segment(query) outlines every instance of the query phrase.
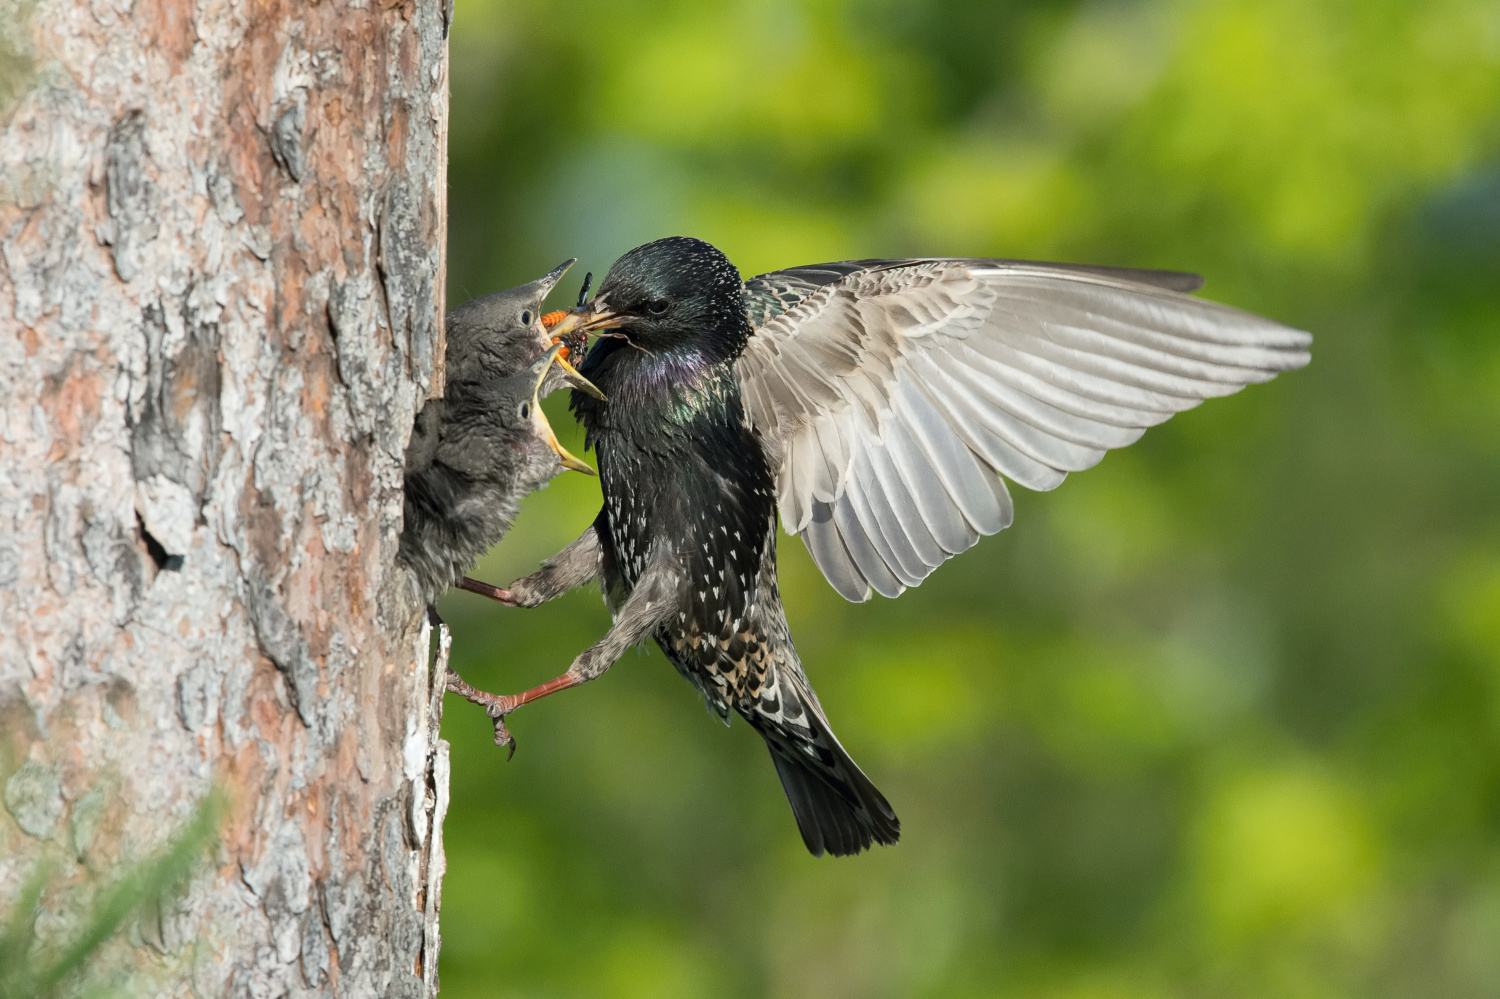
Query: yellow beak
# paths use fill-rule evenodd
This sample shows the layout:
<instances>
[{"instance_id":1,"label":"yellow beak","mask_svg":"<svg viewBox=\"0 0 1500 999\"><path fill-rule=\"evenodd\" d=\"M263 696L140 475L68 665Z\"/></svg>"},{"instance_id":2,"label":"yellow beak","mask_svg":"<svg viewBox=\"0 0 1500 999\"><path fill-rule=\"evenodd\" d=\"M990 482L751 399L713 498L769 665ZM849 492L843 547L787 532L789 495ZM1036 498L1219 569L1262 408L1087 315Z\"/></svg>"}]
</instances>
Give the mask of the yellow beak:
<instances>
[{"instance_id":1,"label":"yellow beak","mask_svg":"<svg viewBox=\"0 0 1500 999\"><path fill-rule=\"evenodd\" d=\"M586 378L582 376L563 354L567 350L566 346L560 343L554 343L555 362L563 371L569 384L602 401L606 400L605 394L596 386Z\"/></svg>"},{"instance_id":2,"label":"yellow beak","mask_svg":"<svg viewBox=\"0 0 1500 999\"><path fill-rule=\"evenodd\" d=\"M559 356L564 347L561 343L552 345L546 356L535 382L531 401L532 411L541 422L548 445L559 457L564 467L590 475L597 475L592 467L566 450L558 441L540 405L539 392L553 363L558 363L582 384L578 386L602 399L603 395L598 389L580 375Z\"/></svg>"},{"instance_id":3,"label":"yellow beak","mask_svg":"<svg viewBox=\"0 0 1500 999\"><path fill-rule=\"evenodd\" d=\"M554 325L549 328L549 333L554 337L561 337L571 333L582 332L594 332L619 325L625 317L609 309L597 298L568 312Z\"/></svg>"}]
</instances>

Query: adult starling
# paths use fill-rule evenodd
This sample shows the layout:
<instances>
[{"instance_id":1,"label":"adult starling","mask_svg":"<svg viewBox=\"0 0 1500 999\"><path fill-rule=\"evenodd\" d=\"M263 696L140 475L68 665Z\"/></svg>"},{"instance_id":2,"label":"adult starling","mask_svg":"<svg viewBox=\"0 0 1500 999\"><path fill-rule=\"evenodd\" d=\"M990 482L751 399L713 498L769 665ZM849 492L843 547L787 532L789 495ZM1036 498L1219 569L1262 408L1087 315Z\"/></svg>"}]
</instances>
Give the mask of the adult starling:
<instances>
[{"instance_id":1,"label":"adult starling","mask_svg":"<svg viewBox=\"0 0 1500 999\"><path fill-rule=\"evenodd\" d=\"M519 695L481 698L505 739L504 716L525 702L598 676L631 645L650 636L723 718L735 709L764 737L810 852L847 855L900 836L896 813L840 746L799 663L781 606L775 568L777 509L785 529L800 536L829 582L850 601L901 594L948 558L1011 524L1012 504L1001 474L1031 489L1048 490L1173 414L1308 363L1309 334L1188 294L1202 283L1195 275L985 259L860 260L793 268L742 281L731 261L706 242L678 236L635 248L615 263L593 300L570 313L553 332L606 331L581 367L608 401L574 393L572 403L599 458L604 504L590 529L536 572L493 596L530 607L599 577L616 620L610 632L555 680Z\"/></svg>"},{"instance_id":2,"label":"adult starling","mask_svg":"<svg viewBox=\"0 0 1500 999\"><path fill-rule=\"evenodd\" d=\"M523 497L567 468L594 474L591 468L560 446L540 407L539 399L566 382L590 393L599 391L568 364L564 356L581 345L582 335L575 332L556 344L542 323L541 302L574 261L570 260L536 281L467 302L447 315L444 397L427 401L418 416L406 454L404 520L398 555L413 571L421 598L429 608L448 587L460 584L468 567L509 529Z\"/></svg>"}]
</instances>

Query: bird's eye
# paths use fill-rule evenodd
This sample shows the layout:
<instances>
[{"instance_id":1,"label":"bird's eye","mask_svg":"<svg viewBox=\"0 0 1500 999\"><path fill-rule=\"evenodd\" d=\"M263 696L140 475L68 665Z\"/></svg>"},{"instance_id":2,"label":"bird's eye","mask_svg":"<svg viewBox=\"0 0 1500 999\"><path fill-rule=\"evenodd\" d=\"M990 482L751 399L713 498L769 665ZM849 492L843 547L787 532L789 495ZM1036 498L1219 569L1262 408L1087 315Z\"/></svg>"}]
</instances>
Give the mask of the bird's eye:
<instances>
[{"instance_id":1,"label":"bird's eye","mask_svg":"<svg viewBox=\"0 0 1500 999\"><path fill-rule=\"evenodd\" d=\"M529 420L531 415L531 403L527 401L520 404L517 411L519 418L523 421Z\"/></svg>"},{"instance_id":2,"label":"bird's eye","mask_svg":"<svg viewBox=\"0 0 1500 999\"><path fill-rule=\"evenodd\" d=\"M524 326L528 326L532 324L534 317L533 313L529 310L524 310L520 315L520 323Z\"/></svg>"},{"instance_id":3,"label":"bird's eye","mask_svg":"<svg viewBox=\"0 0 1500 999\"><path fill-rule=\"evenodd\" d=\"M646 309L649 314L656 316L664 315L668 311L669 305L667 301L658 299L647 302Z\"/></svg>"}]
</instances>

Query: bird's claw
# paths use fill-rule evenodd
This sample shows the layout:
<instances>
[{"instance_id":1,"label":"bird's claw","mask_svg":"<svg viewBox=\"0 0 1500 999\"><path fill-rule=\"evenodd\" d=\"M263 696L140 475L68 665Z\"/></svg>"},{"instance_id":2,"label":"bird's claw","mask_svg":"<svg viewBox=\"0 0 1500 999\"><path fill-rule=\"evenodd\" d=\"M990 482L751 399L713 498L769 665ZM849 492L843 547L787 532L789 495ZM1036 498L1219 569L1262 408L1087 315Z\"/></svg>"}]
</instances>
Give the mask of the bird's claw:
<instances>
[{"instance_id":1,"label":"bird's claw","mask_svg":"<svg viewBox=\"0 0 1500 999\"><path fill-rule=\"evenodd\" d=\"M516 739L509 731L505 723L506 716L519 705L510 703L512 698L502 696L496 698L490 703L485 706L486 714L491 718L495 732L494 739L497 747L509 747L507 762L514 757L517 745Z\"/></svg>"},{"instance_id":2,"label":"bird's claw","mask_svg":"<svg viewBox=\"0 0 1500 999\"><path fill-rule=\"evenodd\" d=\"M505 723L504 715L491 715L495 733L494 740L497 747L509 747L507 762L513 759L517 746L517 742L515 738L509 731Z\"/></svg>"},{"instance_id":3,"label":"bird's claw","mask_svg":"<svg viewBox=\"0 0 1500 999\"><path fill-rule=\"evenodd\" d=\"M583 680L571 670L551 681L515 695L494 695L474 688L450 669L446 679L446 689L461 696L484 709L494 724L496 746L510 746L510 758L514 756L516 742L504 723L506 716L524 704L557 691L578 685Z\"/></svg>"},{"instance_id":4,"label":"bird's claw","mask_svg":"<svg viewBox=\"0 0 1500 999\"><path fill-rule=\"evenodd\" d=\"M500 747L509 747L508 762L514 755L517 741L508 730L505 721L506 716L520 704L514 697L493 695L475 688L462 679L457 673L450 669L446 677L445 687L447 691L455 693L483 708L492 721L495 730L494 743Z\"/></svg>"}]
</instances>

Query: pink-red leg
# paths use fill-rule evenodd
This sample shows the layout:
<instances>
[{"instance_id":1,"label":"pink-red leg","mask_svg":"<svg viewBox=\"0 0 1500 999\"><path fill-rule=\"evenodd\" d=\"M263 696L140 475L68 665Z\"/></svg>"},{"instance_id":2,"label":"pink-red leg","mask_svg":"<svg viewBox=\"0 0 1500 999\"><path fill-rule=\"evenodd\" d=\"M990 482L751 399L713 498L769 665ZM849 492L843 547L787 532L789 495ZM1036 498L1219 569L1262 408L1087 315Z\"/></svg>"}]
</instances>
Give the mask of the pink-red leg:
<instances>
[{"instance_id":1,"label":"pink-red leg","mask_svg":"<svg viewBox=\"0 0 1500 999\"><path fill-rule=\"evenodd\" d=\"M484 708L494 724L496 746L510 746L509 760L514 755L516 742L505 725L505 717L518 707L553 693L579 685L584 679L568 673L516 695L496 695L478 690L450 670L445 688Z\"/></svg>"},{"instance_id":2,"label":"pink-red leg","mask_svg":"<svg viewBox=\"0 0 1500 999\"><path fill-rule=\"evenodd\" d=\"M509 589L495 586L466 576L457 586L462 589L490 598L508 606L521 606Z\"/></svg>"},{"instance_id":3,"label":"pink-red leg","mask_svg":"<svg viewBox=\"0 0 1500 999\"><path fill-rule=\"evenodd\" d=\"M602 674L629 648L647 638L675 613L682 577L675 556L665 550L653 553L645 571L616 615L615 622L603 639L580 654L563 675L516 695L495 695L475 689L450 669L446 684L447 689L484 708L494 723L496 745L510 746L513 757L515 742L505 724L506 716L519 707L558 691L577 686ZM519 581L508 590L467 578L460 584L465 589L508 603L516 600L516 588L522 587L522 605L535 605L526 596L534 591L521 586L528 580ZM554 559L552 568L543 570L542 576L570 562L597 564L597 559L589 555L594 535L590 531L564 553L572 552L574 557Z\"/></svg>"}]
</instances>

